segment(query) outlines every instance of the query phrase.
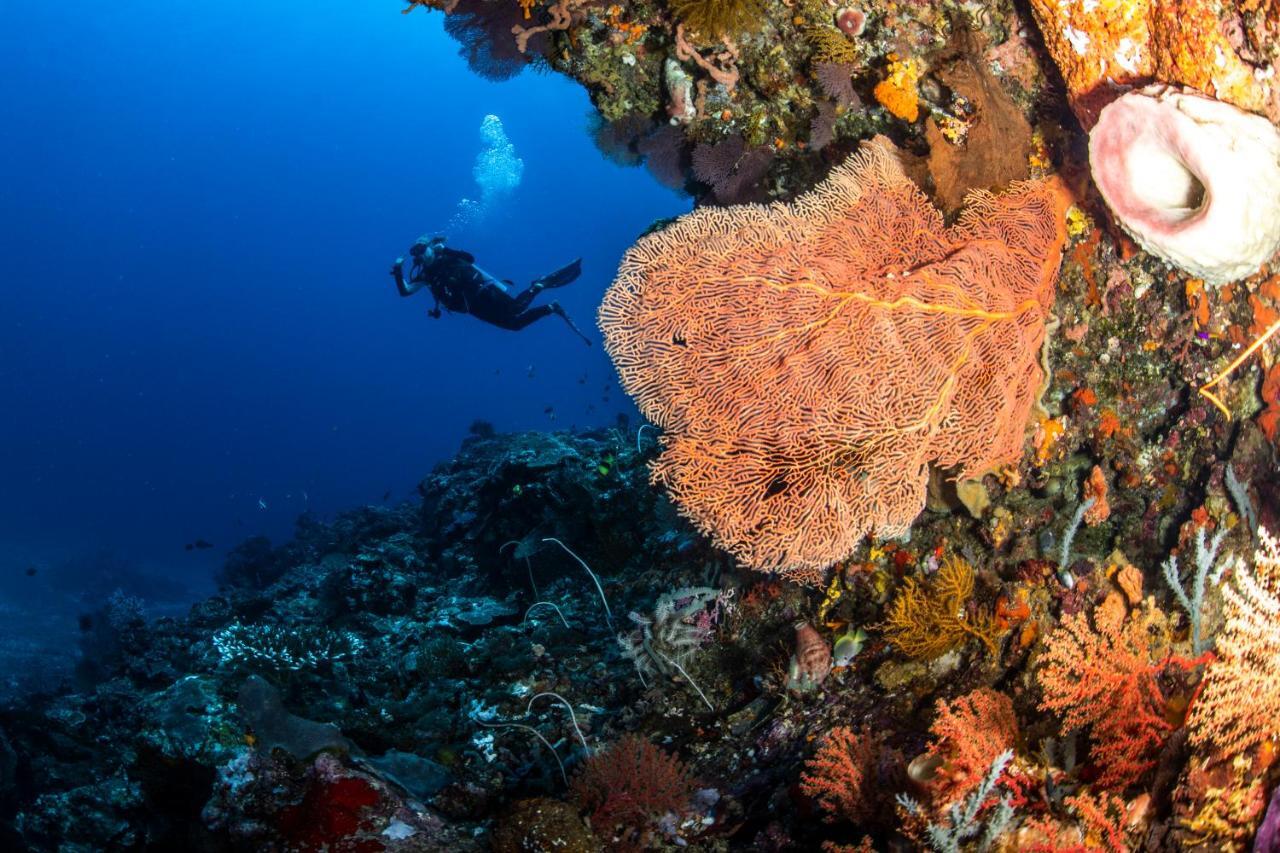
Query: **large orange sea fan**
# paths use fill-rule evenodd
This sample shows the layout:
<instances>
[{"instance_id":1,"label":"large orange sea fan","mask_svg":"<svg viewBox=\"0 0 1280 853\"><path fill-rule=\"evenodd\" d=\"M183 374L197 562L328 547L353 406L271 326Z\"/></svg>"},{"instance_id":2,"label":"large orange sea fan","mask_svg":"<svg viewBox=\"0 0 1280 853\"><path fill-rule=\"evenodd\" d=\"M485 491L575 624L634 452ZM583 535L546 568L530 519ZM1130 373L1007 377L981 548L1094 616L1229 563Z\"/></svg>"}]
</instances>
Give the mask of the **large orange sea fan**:
<instances>
[{"instance_id":1,"label":"large orange sea fan","mask_svg":"<svg viewBox=\"0 0 1280 853\"><path fill-rule=\"evenodd\" d=\"M959 222L947 229L940 214L904 173L891 145L878 137L795 202L699 209L637 242L626 254L600 309L599 322L622 383L646 417L666 431L652 477L666 486L684 513L747 566L818 584L826 567L848 554L867 532L893 536L906 530L924 506L928 463L958 467L966 477L1019 457L1028 413L1042 376L1037 361L1064 240L1064 195L1056 181L1021 182L1002 195L974 194Z\"/></svg>"}]
</instances>

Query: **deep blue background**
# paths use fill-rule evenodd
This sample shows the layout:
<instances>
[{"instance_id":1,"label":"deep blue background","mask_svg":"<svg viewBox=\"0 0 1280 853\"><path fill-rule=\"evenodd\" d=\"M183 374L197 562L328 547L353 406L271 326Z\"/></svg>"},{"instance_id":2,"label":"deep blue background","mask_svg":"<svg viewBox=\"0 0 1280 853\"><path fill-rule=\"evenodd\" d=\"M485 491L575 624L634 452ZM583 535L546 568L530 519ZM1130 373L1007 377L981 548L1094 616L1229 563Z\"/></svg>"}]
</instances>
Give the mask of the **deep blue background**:
<instances>
[{"instance_id":1,"label":"deep blue background","mask_svg":"<svg viewBox=\"0 0 1280 853\"><path fill-rule=\"evenodd\" d=\"M687 210L689 203L657 185L644 171L613 166L597 152L587 132L588 100L573 83L529 70L510 82L490 83L470 73L436 13L401 14L396 0L313 0L303 4L237 0L195 4L158 0L5 3L0 74L0 607L50 606L54 596L77 596L76 580L60 562L104 548L153 575L204 583L229 546L256 532L283 539L306 504L325 515L360 504L405 497L432 465L455 451L471 420L483 417L503 431L606 424L631 406L613 384L613 371L598 342L593 313L623 251L653 219ZM501 217L453 238L493 273L523 282L582 254L584 278L556 295L598 344L589 350L553 317L514 335L463 317L428 318L429 295L399 300L387 274L388 263L422 232L443 228L460 196L477 196L471 173L485 113L498 114L525 165L524 182ZM188 554L182 545L200 536L217 544L215 552Z\"/></svg>"}]
</instances>

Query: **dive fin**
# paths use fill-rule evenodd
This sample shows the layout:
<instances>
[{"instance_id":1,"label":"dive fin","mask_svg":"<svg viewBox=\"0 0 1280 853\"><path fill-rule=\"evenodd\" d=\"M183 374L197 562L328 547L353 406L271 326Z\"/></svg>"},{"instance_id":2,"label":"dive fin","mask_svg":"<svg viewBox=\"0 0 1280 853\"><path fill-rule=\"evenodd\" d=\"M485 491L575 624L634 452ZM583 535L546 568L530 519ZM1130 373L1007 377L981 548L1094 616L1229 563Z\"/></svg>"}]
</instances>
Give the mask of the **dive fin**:
<instances>
[{"instance_id":1,"label":"dive fin","mask_svg":"<svg viewBox=\"0 0 1280 853\"><path fill-rule=\"evenodd\" d=\"M555 314L561 318L578 337L580 337L587 346L592 346L592 342L579 328L567 314L558 302L552 302L549 306Z\"/></svg>"},{"instance_id":2,"label":"dive fin","mask_svg":"<svg viewBox=\"0 0 1280 853\"><path fill-rule=\"evenodd\" d=\"M545 288L556 288L570 284L578 278L581 272L581 257L567 265L551 273L536 280L535 283L539 283Z\"/></svg>"}]
</instances>

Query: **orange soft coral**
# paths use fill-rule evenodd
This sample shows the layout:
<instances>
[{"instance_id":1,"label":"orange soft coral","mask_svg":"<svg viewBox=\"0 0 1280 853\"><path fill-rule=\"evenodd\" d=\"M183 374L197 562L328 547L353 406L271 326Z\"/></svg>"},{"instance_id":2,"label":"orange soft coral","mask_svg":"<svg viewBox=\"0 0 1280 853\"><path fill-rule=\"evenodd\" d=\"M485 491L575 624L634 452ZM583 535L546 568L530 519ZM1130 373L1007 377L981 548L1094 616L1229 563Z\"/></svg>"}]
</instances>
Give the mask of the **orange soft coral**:
<instances>
[{"instance_id":1,"label":"orange soft coral","mask_svg":"<svg viewBox=\"0 0 1280 853\"><path fill-rule=\"evenodd\" d=\"M913 60L902 60L893 59L890 64L888 76L875 86L873 93L877 101L895 116L909 122L915 122L919 117L919 97L917 89L920 75L919 64Z\"/></svg>"}]
</instances>

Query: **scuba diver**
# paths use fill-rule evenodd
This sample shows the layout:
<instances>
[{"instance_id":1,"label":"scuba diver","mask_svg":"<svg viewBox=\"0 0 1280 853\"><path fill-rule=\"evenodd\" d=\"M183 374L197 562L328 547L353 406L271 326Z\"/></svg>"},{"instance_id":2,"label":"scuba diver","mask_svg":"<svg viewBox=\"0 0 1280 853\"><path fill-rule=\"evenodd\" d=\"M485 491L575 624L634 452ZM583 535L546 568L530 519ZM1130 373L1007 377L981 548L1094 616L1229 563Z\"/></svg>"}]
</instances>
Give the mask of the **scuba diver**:
<instances>
[{"instance_id":1,"label":"scuba diver","mask_svg":"<svg viewBox=\"0 0 1280 853\"><path fill-rule=\"evenodd\" d=\"M397 258L391 269L399 294L407 298L427 286L436 302L428 314L434 318L441 317L441 306L451 313L469 314L500 328L517 331L542 318L554 314L562 318L589 347L592 343L576 326L556 301L532 309L529 304L544 289L564 286L576 280L580 274L581 258L535 281L522 292L512 296L513 282L500 280L476 266L474 256L467 252L447 247L443 236L425 237L416 240L409 252L413 260L407 281L403 271L404 257Z\"/></svg>"}]
</instances>

